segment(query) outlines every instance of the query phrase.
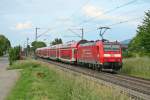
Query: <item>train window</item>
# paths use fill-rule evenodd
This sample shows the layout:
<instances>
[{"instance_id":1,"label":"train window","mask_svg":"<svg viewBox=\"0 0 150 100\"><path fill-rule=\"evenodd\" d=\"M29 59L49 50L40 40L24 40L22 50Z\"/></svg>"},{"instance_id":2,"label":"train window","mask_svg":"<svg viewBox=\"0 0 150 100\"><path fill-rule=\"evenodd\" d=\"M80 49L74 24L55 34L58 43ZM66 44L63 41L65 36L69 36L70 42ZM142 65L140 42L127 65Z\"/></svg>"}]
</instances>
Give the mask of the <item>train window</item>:
<instances>
[{"instance_id":1,"label":"train window","mask_svg":"<svg viewBox=\"0 0 150 100\"><path fill-rule=\"evenodd\" d=\"M104 44L104 50L107 51L113 50L114 51L118 51L120 48L120 46L116 44L117 45L113 44Z\"/></svg>"},{"instance_id":2,"label":"train window","mask_svg":"<svg viewBox=\"0 0 150 100\"><path fill-rule=\"evenodd\" d=\"M86 42L88 43L80 44L80 46L92 46L96 45L96 42Z\"/></svg>"}]
</instances>

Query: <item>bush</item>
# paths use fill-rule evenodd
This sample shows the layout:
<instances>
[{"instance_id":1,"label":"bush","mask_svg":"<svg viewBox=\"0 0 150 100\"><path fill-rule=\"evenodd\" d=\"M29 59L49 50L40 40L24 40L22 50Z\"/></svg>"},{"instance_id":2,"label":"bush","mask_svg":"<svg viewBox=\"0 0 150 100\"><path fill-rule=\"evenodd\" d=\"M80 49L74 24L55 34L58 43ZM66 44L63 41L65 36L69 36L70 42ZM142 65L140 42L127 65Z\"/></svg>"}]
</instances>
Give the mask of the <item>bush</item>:
<instances>
[{"instance_id":1,"label":"bush","mask_svg":"<svg viewBox=\"0 0 150 100\"><path fill-rule=\"evenodd\" d=\"M0 56L3 56L3 52L1 48L0 49Z\"/></svg>"},{"instance_id":2,"label":"bush","mask_svg":"<svg viewBox=\"0 0 150 100\"><path fill-rule=\"evenodd\" d=\"M13 62L20 59L20 46L15 46L17 47L11 48L9 50L9 63L11 66Z\"/></svg>"},{"instance_id":3,"label":"bush","mask_svg":"<svg viewBox=\"0 0 150 100\"><path fill-rule=\"evenodd\" d=\"M11 67L10 65L8 69L23 69L31 67L31 69L33 67L34 68L40 65L39 63L33 60L21 60L23 61L17 60L19 61L14 61L16 62L11 65ZM32 65L33 66L31 66L31 65Z\"/></svg>"},{"instance_id":4,"label":"bush","mask_svg":"<svg viewBox=\"0 0 150 100\"><path fill-rule=\"evenodd\" d=\"M136 56L132 53L128 51L123 51L122 54L123 58L129 58L134 57Z\"/></svg>"},{"instance_id":5,"label":"bush","mask_svg":"<svg viewBox=\"0 0 150 100\"><path fill-rule=\"evenodd\" d=\"M143 78L150 79L150 58L146 57L138 57L134 58L128 58L123 60L123 68L121 69L121 73L128 74L129 75Z\"/></svg>"}]
</instances>

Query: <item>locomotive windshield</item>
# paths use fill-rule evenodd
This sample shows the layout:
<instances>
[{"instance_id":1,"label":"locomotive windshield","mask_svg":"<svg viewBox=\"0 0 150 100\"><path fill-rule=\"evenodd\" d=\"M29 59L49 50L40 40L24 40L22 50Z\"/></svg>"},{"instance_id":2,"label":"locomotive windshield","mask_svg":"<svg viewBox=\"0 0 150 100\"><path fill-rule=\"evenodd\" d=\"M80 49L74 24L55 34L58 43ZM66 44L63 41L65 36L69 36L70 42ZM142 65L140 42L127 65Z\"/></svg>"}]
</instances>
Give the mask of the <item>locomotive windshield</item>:
<instances>
[{"instance_id":1,"label":"locomotive windshield","mask_svg":"<svg viewBox=\"0 0 150 100\"><path fill-rule=\"evenodd\" d=\"M116 51L120 50L120 46L117 44L104 44L104 50L107 51Z\"/></svg>"}]
</instances>

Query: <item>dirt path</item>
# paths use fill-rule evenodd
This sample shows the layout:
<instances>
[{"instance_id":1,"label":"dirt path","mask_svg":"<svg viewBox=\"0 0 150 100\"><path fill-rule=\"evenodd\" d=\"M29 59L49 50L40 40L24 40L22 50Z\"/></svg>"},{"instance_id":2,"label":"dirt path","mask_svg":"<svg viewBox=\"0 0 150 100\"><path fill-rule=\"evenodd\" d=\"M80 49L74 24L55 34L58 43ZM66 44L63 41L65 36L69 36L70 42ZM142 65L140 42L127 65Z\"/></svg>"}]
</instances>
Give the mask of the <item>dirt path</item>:
<instances>
[{"instance_id":1,"label":"dirt path","mask_svg":"<svg viewBox=\"0 0 150 100\"><path fill-rule=\"evenodd\" d=\"M8 62L8 58L6 57L0 57L0 100L4 100L7 95L12 88L18 78L19 74L19 72L15 70L7 70Z\"/></svg>"}]
</instances>

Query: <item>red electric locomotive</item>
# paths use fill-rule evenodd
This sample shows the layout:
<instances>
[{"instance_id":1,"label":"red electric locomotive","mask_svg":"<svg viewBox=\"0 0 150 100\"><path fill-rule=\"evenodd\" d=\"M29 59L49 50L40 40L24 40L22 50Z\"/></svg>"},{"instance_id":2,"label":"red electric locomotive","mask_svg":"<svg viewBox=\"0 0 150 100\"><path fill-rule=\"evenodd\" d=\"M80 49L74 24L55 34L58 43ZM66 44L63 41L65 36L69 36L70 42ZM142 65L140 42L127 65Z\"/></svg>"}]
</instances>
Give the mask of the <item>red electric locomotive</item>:
<instances>
[{"instance_id":1,"label":"red electric locomotive","mask_svg":"<svg viewBox=\"0 0 150 100\"><path fill-rule=\"evenodd\" d=\"M77 58L77 62L80 64L87 64L95 69L98 68L96 69L104 70L115 71L119 70L122 66L122 53L120 45L118 42L112 42L104 41L98 40L100 41L87 41L87 43L81 44L78 46Z\"/></svg>"}]
</instances>

